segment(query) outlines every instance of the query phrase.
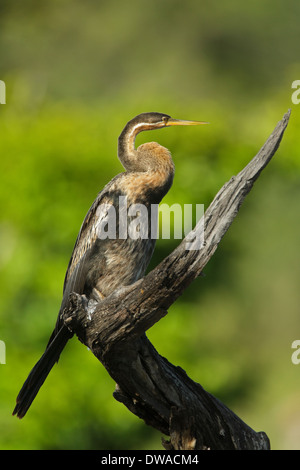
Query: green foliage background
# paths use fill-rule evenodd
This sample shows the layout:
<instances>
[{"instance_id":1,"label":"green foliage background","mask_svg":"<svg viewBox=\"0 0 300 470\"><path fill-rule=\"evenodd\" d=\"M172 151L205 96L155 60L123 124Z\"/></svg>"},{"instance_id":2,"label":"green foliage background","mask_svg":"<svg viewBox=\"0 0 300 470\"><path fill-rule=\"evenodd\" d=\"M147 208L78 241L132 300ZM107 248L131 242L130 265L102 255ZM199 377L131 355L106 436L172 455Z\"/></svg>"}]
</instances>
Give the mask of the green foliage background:
<instances>
[{"instance_id":1,"label":"green foliage background","mask_svg":"<svg viewBox=\"0 0 300 470\"><path fill-rule=\"evenodd\" d=\"M299 28L300 3L296 0L237 1L171 0L101 0L43 0L0 0L0 79L6 82L7 104L0 106L0 138L1 172L0 199L0 339L6 343L6 365L0 365L0 449L161 449L160 436L113 399L114 383L100 364L76 339L72 340L48 378L25 419L20 421L11 416L16 396L29 371L42 352L54 325L60 304L64 274L82 220L98 192L122 168L116 154L118 136L127 121L142 111L161 111L178 118L206 120L212 124L199 128L176 128L139 135L137 144L154 139L171 150L177 168L174 184L164 203L203 203L207 206L219 188L245 165L259 149L288 108L292 108L291 120L278 153L259 179L225 238L205 270L206 276L198 279L171 308L168 315L150 330L148 335L160 353L185 369L190 376L223 401L253 428L267 432L274 449L300 449L300 367L291 363L291 343L300 337L299 249L300 147L300 107L291 103L292 81L300 79ZM179 241L159 240L150 269L168 254Z\"/></svg>"}]
</instances>

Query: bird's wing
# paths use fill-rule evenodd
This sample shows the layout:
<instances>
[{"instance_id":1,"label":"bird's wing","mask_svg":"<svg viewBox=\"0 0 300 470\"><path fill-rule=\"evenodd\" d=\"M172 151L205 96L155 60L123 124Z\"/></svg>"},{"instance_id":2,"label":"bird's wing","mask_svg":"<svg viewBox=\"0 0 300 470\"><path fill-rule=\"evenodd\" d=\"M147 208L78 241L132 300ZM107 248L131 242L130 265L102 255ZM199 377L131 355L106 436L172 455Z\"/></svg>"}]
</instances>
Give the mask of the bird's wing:
<instances>
[{"instance_id":1,"label":"bird's wing","mask_svg":"<svg viewBox=\"0 0 300 470\"><path fill-rule=\"evenodd\" d=\"M69 301L69 294L75 292L79 294L83 293L85 283L88 272L88 265L90 264L85 262L97 239L98 235L99 226L107 214L107 207L112 204L115 204L118 193L118 180L122 174L119 174L109 182L98 195L85 217L76 240L66 273L64 281L63 292L63 297L55 328L49 340L47 348L63 326L62 314ZM106 261L104 253L102 260L100 253L97 262L99 267L99 271L105 271Z\"/></svg>"},{"instance_id":2,"label":"bird's wing","mask_svg":"<svg viewBox=\"0 0 300 470\"><path fill-rule=\"evenodd\" d=\"M81 293L84 281L83 276L84 272L78 275L79 268L84 264L84 260L87 253L92 247L98 237L99 229L102 220L107 217L107 207L115 203L116 193L116 181L122 175L117 175L98 195L88 212L83 222L76 240L66 273L64 283L63 291L65 292L67 286L69 292L75 291L76 292ZM67 284L71 282L72 286Z\"/></svg>"}]
</instances>

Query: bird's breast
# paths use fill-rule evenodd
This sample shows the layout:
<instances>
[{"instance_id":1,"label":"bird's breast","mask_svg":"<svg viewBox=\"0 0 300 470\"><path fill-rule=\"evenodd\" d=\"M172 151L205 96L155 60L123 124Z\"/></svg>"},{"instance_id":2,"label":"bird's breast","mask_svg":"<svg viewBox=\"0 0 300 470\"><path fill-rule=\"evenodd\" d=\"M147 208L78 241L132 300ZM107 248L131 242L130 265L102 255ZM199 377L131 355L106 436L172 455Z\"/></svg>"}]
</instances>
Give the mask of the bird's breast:
<instances>
[{"instance_id":1,"label":"bird's breast","mask_svg":"<svg viewBox=\"0 0 300 470\"><path fill-rule=\"evenodd\" d=\"M160 170L141 173L127 173L120 183L119 189L128 199L129 203L133 204L139 203L147 205L152 204L158 204L167 193L171 187L173 182L174 173L161 169Z\"/></svg>"}]
</instances>

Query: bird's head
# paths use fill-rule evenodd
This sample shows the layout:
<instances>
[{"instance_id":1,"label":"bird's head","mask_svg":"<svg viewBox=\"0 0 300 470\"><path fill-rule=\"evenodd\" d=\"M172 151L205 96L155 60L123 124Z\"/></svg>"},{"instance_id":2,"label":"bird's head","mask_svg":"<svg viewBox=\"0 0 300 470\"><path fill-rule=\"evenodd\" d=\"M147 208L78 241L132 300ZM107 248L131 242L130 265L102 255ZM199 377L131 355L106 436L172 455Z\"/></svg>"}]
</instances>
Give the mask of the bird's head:
<instances>
[{"instance_id":1,"label":"bird's head","mask_svg":"<svg viewBox=\"0 0 300 470\"><path fill-rule=\"evenodd\" d=\"M159 161L157 157L158 153L154 154L153 149L161 150L161 156L166 150L168 153L170 161L172 161L169 152L163 147L156 143L146 144L139 147L137 151L135 148L135 140L137 135L142 131L160 129L166 127L208 124L206 122L200 121L183 120L175 119L166 114L155 112L149 112L145 113L141 113L128 122L119 137L118 154L120 160L127 171L146 171L150 168L156 168ZM152 153L152 158L150 154L150 149Z\"/></svg>"},{"instance_id":2,"label":"bird's head","mask_svg":"<svg viewBox=\"0 0 300 470\"><path fill-rule=\"evenodd\" d=\"M181 126L196 125L207 124L207 122L175 119L170 116L166 114L155 112L148 112L146 113L142 113L138 115L130 121L129 121L128 125L130 125L131 131L136 135L141 131L158 129L166 127L175 126Z\"/></svg>"}]
</instances>

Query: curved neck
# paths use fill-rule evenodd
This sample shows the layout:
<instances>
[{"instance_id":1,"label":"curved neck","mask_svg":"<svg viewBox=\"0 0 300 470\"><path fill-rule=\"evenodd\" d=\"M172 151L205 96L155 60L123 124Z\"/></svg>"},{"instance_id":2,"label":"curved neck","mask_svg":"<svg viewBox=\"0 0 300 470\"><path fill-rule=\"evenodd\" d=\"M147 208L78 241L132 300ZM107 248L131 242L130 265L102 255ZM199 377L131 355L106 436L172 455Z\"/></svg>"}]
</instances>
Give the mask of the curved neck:
<instances>
[{"instance_id":1,"label":"curved neck","mask_svg":"<svg viewBox=\"0 0 300 470\"><path fill-rule=\"evenodd\" d=\"M135 148L135 140L138 133L142 130L137 126L132 125L131 120L125 127L119 137L118 142L118 157L125 169L129 171L133 171L135 167L137 152Z\"/></svg>"},{"instance_id":2,"label":"curved neck","mask_svg":"<svg viewBox=\"0 0 300 470\"><path fill-rule=\"evenodd\" d=\"M135 146L135 139L138 134L143 131L153 129L154 127L153 123L137 122L135 117L134 119L128 122L119 137L118 144L118 157L125 169L129 172L158 172L162 174L162 178L168 179L169 175L174 175L174 164L170 152L164 147L154 142L143 144L136 149Z\"/></svg>"}]
</instances>

